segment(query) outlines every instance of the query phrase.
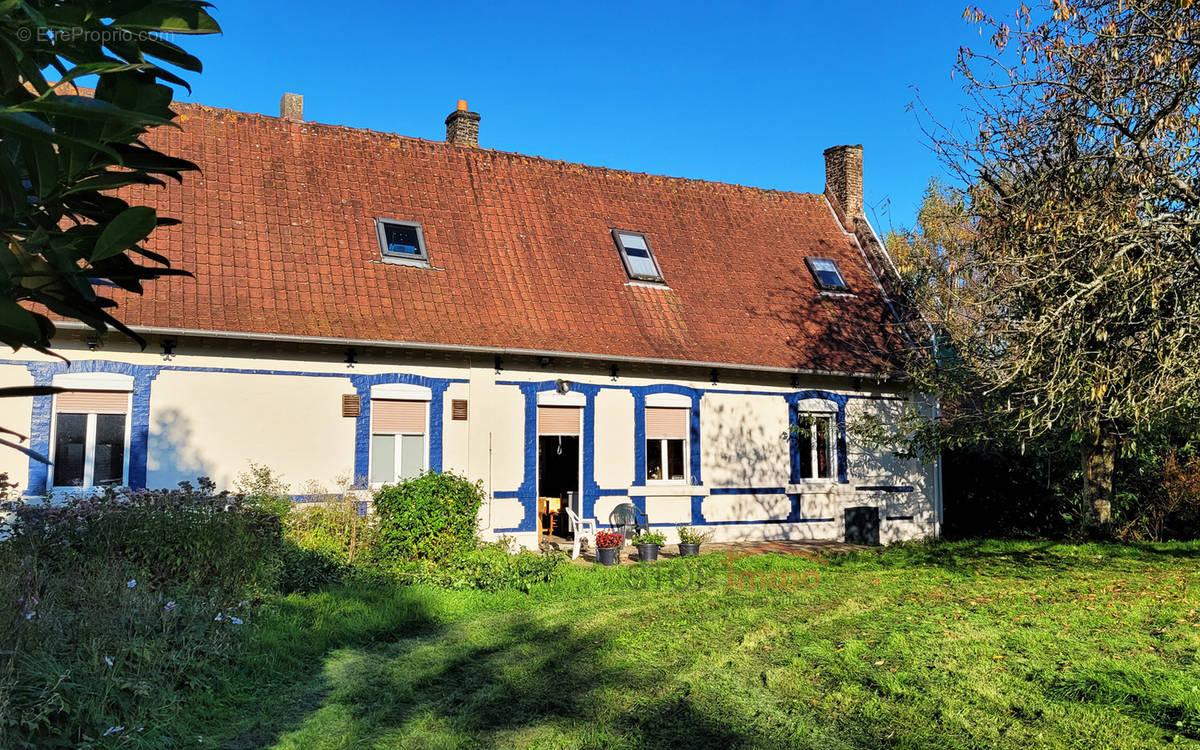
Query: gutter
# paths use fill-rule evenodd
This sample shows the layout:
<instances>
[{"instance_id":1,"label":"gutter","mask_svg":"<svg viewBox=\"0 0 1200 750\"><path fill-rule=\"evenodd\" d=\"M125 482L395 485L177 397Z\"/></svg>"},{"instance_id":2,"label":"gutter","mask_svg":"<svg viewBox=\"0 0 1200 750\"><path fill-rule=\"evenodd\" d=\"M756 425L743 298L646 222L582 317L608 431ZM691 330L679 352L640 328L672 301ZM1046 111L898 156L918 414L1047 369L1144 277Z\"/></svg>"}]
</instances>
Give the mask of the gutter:
<instances>
[{"instance_id":1,"label":"gutter","mask_svg":"<svg viewBox=\"0 0 1200 750\"><path fill-rule=\"evenodd\" d=\"M671 359L563 351L383 340L309 336L181 328L130 326L136 332L153 335L182 336L251 341L265 341L313 345L354 346L390 349L412 349L453 353L546 357L673 366L729 369L755 372L853 378L882 382L889 381L888 376L869 372L851 372L805 368L793 368L720 362ZM54 321L55 327L66 330L95 331L91 326L75 321Z\"/></svg>"}]
</instances>

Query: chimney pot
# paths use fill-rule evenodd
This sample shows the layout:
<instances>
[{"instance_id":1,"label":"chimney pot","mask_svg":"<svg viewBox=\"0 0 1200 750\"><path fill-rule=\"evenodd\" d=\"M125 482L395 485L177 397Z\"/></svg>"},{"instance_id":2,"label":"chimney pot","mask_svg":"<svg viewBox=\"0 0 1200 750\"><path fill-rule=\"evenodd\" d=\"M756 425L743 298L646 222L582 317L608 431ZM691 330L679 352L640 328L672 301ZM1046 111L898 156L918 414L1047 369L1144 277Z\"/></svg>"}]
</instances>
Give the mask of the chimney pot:
<instances>
[{"instance_id":1,"label":"chimney pot","mask_svg":"<svg viewBox=\"0 0 1200 750\"><path fill-rule=\"evenodd\" d=\"M284 93L280 102L280 117L287 119L301 121L303 120L303 96L295 93Z\"/></svg>"},{"instance_id":2,"label":"chimney pot","mask_svg":"<svg viewBox=\"0 0 1200 750\"><path fill-rule=\"evenodd\" d=\"M478 147L479 123L482 115L467 110L467 100L458 100L456 109L445 119L446 131L446 142L452 144L471 147Z\"/></svg>"},{"instance_id":3,"label":"chimney pot","mask_svg":"<svg viewBox=\"0 0 1200 750\"><path fill-rule=\"evenodd\" d=\"M860 144L835 146L824 150L826 174L825 192L835 203L847 221L851 223L857 218L865 218L863 206L863 148Z\"/></svg>"}]
</instances>

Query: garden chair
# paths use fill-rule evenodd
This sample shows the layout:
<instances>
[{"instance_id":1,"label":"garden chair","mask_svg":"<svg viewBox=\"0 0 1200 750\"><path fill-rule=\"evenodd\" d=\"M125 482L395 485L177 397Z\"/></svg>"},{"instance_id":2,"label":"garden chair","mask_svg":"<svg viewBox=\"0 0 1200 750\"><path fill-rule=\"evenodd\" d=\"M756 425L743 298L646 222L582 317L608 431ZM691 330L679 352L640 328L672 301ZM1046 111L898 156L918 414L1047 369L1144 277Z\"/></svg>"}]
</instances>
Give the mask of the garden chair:
<instances>
[{"instance_id":1,"label":"garden chair","mask_svg":"<svg viewBox=\"0 0 1200 750\"><path fill-rule=\"evenodd\" d=\"M583 519L570 507L565 508L570 521L574 538L572 559L579 559L581 542L586 539L591 547L595 547L595 536L598 531L598 522L594 519Z\"/></svg>"},{"instance_id":2,"label":"garden chair","mask_svg":"<svg viewBox=\"0 0 1200 750\"><path fill-rule=\"evenodd\" d=\"M640 533L647 533L649 529L648 517L634 505L630 503L623 503L616 506L610 514L609 520L610 526L621 534L626 542L633 537Z\"/></svg>"}]
</instances>

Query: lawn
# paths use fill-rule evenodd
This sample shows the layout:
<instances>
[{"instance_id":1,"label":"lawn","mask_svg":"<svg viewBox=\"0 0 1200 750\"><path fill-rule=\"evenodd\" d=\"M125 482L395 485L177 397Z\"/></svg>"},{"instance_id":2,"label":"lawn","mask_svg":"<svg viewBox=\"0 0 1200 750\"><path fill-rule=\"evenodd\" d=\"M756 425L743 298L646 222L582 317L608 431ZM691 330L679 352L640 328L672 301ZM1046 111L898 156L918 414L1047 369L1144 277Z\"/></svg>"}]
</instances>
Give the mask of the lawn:
<instances>
[{"instance_id":1,"label":"lawn","mask_svg":"<svg viewBox=\"0 0 1200 750\"><path fill-rule=\"evenodd\" d=\"M253 618L242 658L219 670L170 727L173 745L300 748L445 748L478 747L591 748L1149 747L1200 741L1200 544L1122 546L979 542L902 546L820 561L769 554L730 562L718 554L615 569L571 566L562 579L527 594L440 590L428 587L345 587L266 603Z\"/></svg>"}]
</instances>

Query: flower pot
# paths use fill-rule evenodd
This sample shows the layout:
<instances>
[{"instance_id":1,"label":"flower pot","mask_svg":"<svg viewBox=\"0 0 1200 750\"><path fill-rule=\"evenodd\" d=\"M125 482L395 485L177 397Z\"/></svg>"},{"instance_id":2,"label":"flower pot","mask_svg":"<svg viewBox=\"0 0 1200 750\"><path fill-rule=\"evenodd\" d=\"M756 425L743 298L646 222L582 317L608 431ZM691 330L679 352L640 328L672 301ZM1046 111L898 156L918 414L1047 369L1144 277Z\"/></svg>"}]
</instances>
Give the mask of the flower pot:
<instances>
[{"instance_id":1,"label":"flower pot","mask_svg":"<svg viewBox=\"0 0 1200 750\"><path fill-rule=\"evenodd\" d=\"M638 544L637 548L640 562L651 562L657 560L660 547L656 544Z\"/></svg>"},{"instance_id":2,"label":"flower pot","mask_svg":"<svg viewBox=\"0 0 1200 750\"><path fill-rule=\"evenodd\" d=\"M619 548L614 547L608 548L596 548L596 561L600 564L608 566L613 566L618 564L619 560Z\"/></svg>"},{"instance_id":3,"label":"flower pot","mask_svg":"<svg viewBox=\"0 0 1200 750\"><path fill-rule=\"evenodd\" d=\"M684 556L699 555L700 544L687 544L679 543L679 553L681 557Z\"/></svg>"}]
</instances>

